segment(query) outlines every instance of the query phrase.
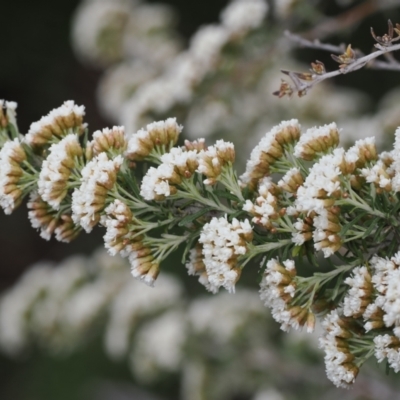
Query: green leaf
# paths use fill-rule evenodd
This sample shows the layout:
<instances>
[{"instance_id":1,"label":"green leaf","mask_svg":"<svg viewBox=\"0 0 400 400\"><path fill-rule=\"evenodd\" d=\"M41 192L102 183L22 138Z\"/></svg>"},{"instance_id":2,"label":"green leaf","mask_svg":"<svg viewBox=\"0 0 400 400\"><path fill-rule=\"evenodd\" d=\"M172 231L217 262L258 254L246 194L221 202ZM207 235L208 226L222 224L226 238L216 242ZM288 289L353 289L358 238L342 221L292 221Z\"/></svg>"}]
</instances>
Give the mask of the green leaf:
<instances>
[{"instance_id":1,"label":"green leaf","mask_svg":"<svg viewBox=\"0 0 400 400\"><path fill-rule=\"evenodd\" d=\"M379 226L379 219L375 218L373 220L372 218L370 225L366 231L365 230L364 238L368 237L372 232L373 230Z\"/></svg>"},{"instance_id":2,"label":"green leaf","mask_svg":"<svg viewBox=\"0 0 400 400\"><path fill-rule=\"evenodd\" d=\"M341 237L345 237L348 230L352 227L361 219L367 215L367 213L365 212L361 212L360 214L355 217L352 221L345 225L344 225L339 234Z\"/></svg>"},{"instance_id":3,"label":"green leaf","mask_svg":"<svg viewBox=\"0 0 400 400\"><path fill-rule=\"evenodd\" d=\"M215 192L214 190L214 194L219 197L225 198L234 201L239 201L239 200L236 196L231 193L227 191L220 190L216 190Z\"/></svg>"},{"instance_id":4,"label":"green leaf","mask_svg":"<svg viewBox=\"0 0 400 400\"><path fill-rule=\"evenodd\" d=\"M185 226L198 218L209 212L214 209L211 207L206 207L202 209L193 214L189 215L185 217L179 222L178 226Z\"/></svg>"},{"instance_id":5,"label":"green leaf","mask_svg":"<svg viewBox=\"0 0 400 400\"><path fill-rule=\"evenodd\" d=\"M194 241L195 242L199 235L199 231L195 232L187 238L186 246L183 253L181 261L183 265L184 264L185 264L187 257L188 252L190 251L193 246Z\"/></svg>"},{"instance_id":6,"label":"green leaf","mask_svg":"<svg viewBox=\"0 0 400 400\"><path fill-rule=\"evenodd\" d=\"M19 137L19 133L16 128L13 124L9 123L7 126L11 134L11 139L17 138Z\"/></svg>"},{"instance_id":7,"label":"green leaf","mask_svg":"<svg viewBox=\"0 0 400 400\"><path fill-rule=\"evenodd\" d=\"M374 205L375 202L376 196L376 189L374 184L371 184L370 187L370 194Z\"/></svg>"},{"instance_id":8,"label":"green leaf","mask_svg":"<svg viewBox=\"0 0 400 400\"><path fill-rule=\"evenodd\" d=\"M302 246L294 246L292 252L292 257L297 257L300 253L301 252Z\"/></svg>"},{"instance_id":9,"label":"green leaf","mask_svg":"<svg viewBox=\"0 0 400 400\"><path fill-rule=\"evenodd\" d=\"M343 273L341 273L337 278L336 284L335 285L332 291L332 300L335 300L338 295L340 288L341 290L341 285L343 282Z\"/></svg>"}]
</instances>

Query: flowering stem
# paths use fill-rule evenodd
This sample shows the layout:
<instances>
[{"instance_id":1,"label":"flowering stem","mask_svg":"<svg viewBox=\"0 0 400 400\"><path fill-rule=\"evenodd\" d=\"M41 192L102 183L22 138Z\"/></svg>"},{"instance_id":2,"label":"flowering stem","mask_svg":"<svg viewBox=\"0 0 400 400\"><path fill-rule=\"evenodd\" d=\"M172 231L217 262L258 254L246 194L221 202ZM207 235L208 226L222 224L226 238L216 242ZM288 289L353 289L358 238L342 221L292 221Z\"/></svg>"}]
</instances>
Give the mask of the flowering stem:
<instances>
[{"instance_id":1,"label":"flowering stem","mask_svg":"<svg viewBox=\"0 0 400 400\"><path fill-rule=\"evenodd\" d=\"M154 257L160 261L160 262L166 258L178 247L187 240L189 236L188 234L181 236L166 234L164 234L162 238L158 239L154 238L149 239L148 241L151 246L156 249L154 253Z\"/></svg>"},{"instance_id":2,"label":"flowering stem","mask_svg":"<svg viewBox=\"0 0 400 400\"><path fill-rule=\"evenodd\" d=\"M225 213L231 214L237 211L229 208L220 203L214 195L213 200L205 196L199 192L197 188L194 184L192 180L183 180L181 186L187 191L180 190L173 196L170 198L181 198L190 199L205 205L216 209Z\"/></svg>"},{"instance_id":3,"label":"flowering stem","mask_svg":"<svg viewBox=\"0 0 400 400\"><path fill-rule=\"evenodd\" d=\"M292 244L292 240L291 239L287 239L285 240L281 240L277 242L268 243L261 245L253 246L250 250L249 258L252 258L259 254L264 253L266 253L270 251L278 249L287 245Z\"/></svg>"},{"instance_id":4,"label":"flowering stem","mask_svg":"<svg viewBox=\"0 0 400 400\"><path fill-rule=\"evenodd\" d=\"M242 202L244 202L244 198L240 187L238 183L238 180L234 170L231 164L230 163L227 167L223 168L222 172L218 180L233 194Z\"/></svg>"}]
</instances>

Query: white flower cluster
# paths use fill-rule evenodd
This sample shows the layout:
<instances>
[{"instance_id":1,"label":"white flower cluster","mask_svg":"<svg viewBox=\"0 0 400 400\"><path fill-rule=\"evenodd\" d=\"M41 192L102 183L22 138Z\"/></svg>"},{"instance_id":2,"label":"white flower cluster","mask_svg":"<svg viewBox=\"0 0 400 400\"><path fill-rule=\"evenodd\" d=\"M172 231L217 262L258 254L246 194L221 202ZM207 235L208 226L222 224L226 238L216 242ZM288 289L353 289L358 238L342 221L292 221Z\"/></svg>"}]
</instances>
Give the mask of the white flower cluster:
<instances>
[{"instance_id":1,"label":"white flower cluster","mask_svg":"<svg viewBox=\"0 0 400 400\"><path fill-rule=\"evenodd\" d=\"M371 265L374 271L372 278L372 282L377 292L377 296L374 303L378 307L384 311L383 320L386 327L392 327L395 335L400 338L400 253L396 253L390 260L378 257L373 257L371 260Z\"/></svg>"},{"instance_id":2,"label":"white flower cluster","mask_svg":"<svg viewBox=\"0 0 400 400\"><path fill-rule=\"evenodd\" d=\"M92 141L88 142L86 152L87 156L96 156L103 152L114 154L123 154L127 148L127 136L125 133L124 127L120 126L113 126L113 129L105 128L94 132Z\"/></svg>"},{"instance_id":3,"label":"white flower cluster","mask_svg":"<svg viewBox=\"0 0 400 400\"><path fill-rule=\"evenodd\" d=\"M258 193L259 195L256 199L254 203L250 200L246 200L246 201L242 209L254 215L252 222L267 227L271 227L271 220L275 219L278 215L277 210L277 199L271 192L274 188L272 180L270 177L265 177L260 181L258 189Z\"/></svg>"},{"instance_id":4,"label":"white flower cluster","mask_svg":"<svg viewBox=\"0 0 400 400\"><path fill-rule=\"evenodd\" d=\"M394 172L390 165L392 163L393 159L390 153L385 152L380 154L377 163L371 167L367 168L362 168L361 172L366 181L370 183L374 183L378 189L380 188L388 192L392 191L392 179L394 175ZM388 164L388 158L390 158L389 165Z\"/></svg>"},{"instance_id":5,"label":"white flower cluster","mask_svg":"<svg viewBox=\"0 0 400 400\"><path fill-rule=\"evenodd\" d=\"M238 33L252 29L258 28L262 23L268 11L268 3L264 0L234 0L221 12L221 22L231 33Z\"/></svg>"},{"instance_id":6,"label":"white flower cluster","mask_svg":"<svg viewBox=\"0 0 400 400\"><path fill-rule=\"evenodd\" d=\"M151 154L152 151L158 147L164 147L168 149L176 144L180 133L182 132L183 127L177 123L176 118L168 118L167 120L154 122L146 126L146 129L141 129L137 132L128 138L128 146L126 154L128 157L134 160L142 160Z\"/></svg>"},{"instance_id":7,"label":"white flower cluster","mask_svg":"<svg viewBox=\"0 0 400 400\"><path fill-rule=\"evenodd\" d=\"M330 148L338 146L339 140L339 132L335 123L331 123L331 124L320 127L316 127L308 129L300 138L294 149L293 155L296 157L312 160L317 153L323 153L327 152Z\"/></svg>"},{"instance_id":8,"label":"white flower cluster","mask_svg":"<svg viewBox=\"0 0 400 400\"><path fill-rule=\"evenodd\" d=\"M343 300L343 309L339 308L330 312L323 322L325 333L320 340L320 346L325 350L325 361L328 378L337 386L346 387L353 382L358 372L358 367L362 364L360 356L356 356L357 352L350 350L360 344L358 323L363 323L365 331L372 335L373 339L366 339L367 349L374 348L375 356L379 363L386 359L389 365L396 372L400 372L400 308L399 304L400 290L400 253L396 253L391 259L374 256L369 263L369 269L365 266L357 267L352 270L352 275L345 279L344 283L350 286Z\"/></svg>"},{"instance_id":9,"label":"white flower cluster","mask_svg":"<svg viewBox=\"0 0 400 400\"><path fill-rule=\"evenodd\" d=\"M205 392L210 400L219 399L221 395L229 397L243 388L252 393L259 391L260 379L264 387L274 387L274 378L266 380L261 371L273 366L277 357L285 355L285 348L270 345L276 336L255 291L241 288L234 297L226 292L211 298L207 296L191 300L186 299L180 281L166 273L161 277L156 291L129 278L127 266L121 259L108 257L103 250L92 257L71 257L55 267L49 264L38 265L26 272L13 288L5 292L0 301L0 348L10 356L18 357L33 346L42 351L49 351L55 356L69 354L91 340L94 334L104 329L104 346L106 355L115 361L127 360L138 385L155 383L166 376L181 379L180 399L190 399L189 393ZM293 372L275 365L275 372L285 377ZM290 346L290 342L282 338L282 346ZM246 364L241 360L240 355L246 354ZM236 376L241 377L232 384L232 378ZM211 370L209 376L202 373ZM230 368L220 368L225 365Z\"/></svg>"},{"instance_id":10,"label":"white flower cluster","mask_svg":"<svg viewBox=\"0 0 400 400\"><path fill-rule=\"evenodd\" d=\"M23 191L20 187L19 183L24 174L24 171L21 165L27 158L24 150L19 139L16 138L12 141L7 141L1 149L0 152L0 205L6 214L10 214L20 203L22 199Z\"/></svg>"},{"instance_id":11,"label":"white flower cluster","mask_svg":"<svg viewBox=\"0 0 400 400\"><path fill-rule=\"evenodd\" d=\"M160 310L164 310L179 303L182 293L182 289L178 281L171 276L167 275L163 275L159 279L157 290L141 284L133 280L127 279L124 286L115 295L110 307L109 322L106 327L105 344L107 352L112 358L116 359L124 357L130 351L130 341L136 324L139 319L148 315L157 314ZM124 274L124 279L129 278Z\"/></svg>"},{"instance_id":12,"label":"white flower cluster","mask_svg":"<svg viewBox=\"0 0 400 400\"><path fill-rule=\"evenodd\" d=\"M396 337L387 334L383 335L379 335L374 338L375 350L375 356L379 362L386 360L391 368L397 373L400 371L400 340Z\"/></svg>"},{"instance_id":13,"label":"white flower cluster","mask_svg":"<svg viewBox=\"0 0 400 400\"><path fill-rule=\"evenodd\" d=\"M151 166L142 180L141 189L141 194L145 200L162 200L176 193L177 191L176 185L179 185L183 179L188 179L196 172L204 175L208 178L203 181L205 185L211 185L216 183L223 170L223 166L234 163L235 153L233 144L219 139L214 146L210 146L205 150L190 150L183 148L172 148L169 152L162 155L160 159L161 163L157 168ZM139 150L134 153L138 154Z\"/></svg>"},{"instance_id":14,"label":"white flower cluster","mask_svg":"<svg viewBox=\"0 0 400 400\"><path fill-rule=\"evenodd\" d=\"M226 217L217 218L213 217L210 222L204 225L199 240L203 247L204 264L206 269L210 291L216 293L222 285L229 292L235 292L235 284L240 277L241 271L236 265L236 261L239 256L247 253L247 241L251 240L253 231L251 226L248 220L240 221L234 218L231 224Z\"/></svg>"},{"instance_id":15,"label":"white flower cluster","mask_svg":"<svg viewBox=\"0 0 400 400\"><path fill-rule=\"evenodd\" d=\"M18 284L11 289L7 294L3 296L0 306L0 344L3 351L9 354L17 354L24 350L29 341L29 333L28 322L25 317L29 312L40 297L40 293L47 288L47 279L51 266L48 264L42 263L34 266L28 270Z\"/></svg>"},{"instance_id":16,"label":"white flower cluster","mask_svg":"<svg viewBox=\"0 0 400 400\"><path fill-rule=\"evenodd\" d=\"M313 332L315 324L315 317L307 307L303 307L291 305L291 302L295 295L297 286L295 279L296 275L296 268L293 260L287 260L280 264L277 259L272 259L267 262L266 269L260 284L260 297L264 304L271 309L272 316L277 322L281 324L281 329L288 332L291 328L298 330L306 325L308 333Z\"/></svg>"},{"instance_id":17,"label":"white flower cluster","mask_svg":"<svg viewBox=\"0 0 400 400\"><path fill-rule=\"evenodd\" d=\"M237 35L245 34L261 25L268 11L267 3L263 0L253 0L249 1L235 0L221 15L222 23L203 26L192 37L188 49L182 52L173 59L158 78L150 82L145 83L138 88L130 99L125 103L124 108L120 114L120 120L129 130L136 130L141 124L147 112L152 111L159 113L165 112L178 104L186 104L193 98L196 87L201 83L206 76L218 68L218 63L223 49L230 41L234 41Z\"/></svg>"},{"instance_id":18,"label":"white flower cluster","mask_svg":"<svg viewBox=\"0 0 400 400\"><path fill-rule=\"evenodd\" d=\"M233 163L235 159L235 152L233 143L222 140L217 140L214 146L211 146L204 150L199 153L199 164L197 172L204 174L207 178L204 182L204 184L209 185L216 183L218 177L222 172L223 167Z\"/></svg>"},{"instance_id":19,"label":"white flower cluster","mask_svg":"<svg viewBox=\"0 0 400 400\"><path fill-rule=\"evenodd\" d=\"M69 134L59 142L51 145L48 157L43 161L38 182L38 192L41 197L56 210L60 209L60 204L66 195L68 190L68 181L73 169L77 168L76 161L77 157L82 156L83 152L78 138L76 134Z\"/></svg>"},{"instance_id":20,"label":"white flower cluster","mask_svg":"<svg viewBox=\"0 0 400 400\"><path fill-rule=\"evenodd\" d=\"M181 365L184 356L183 349L187 335L185 322L180 311L176 310L172 310L149 322L142 326L137 335L135 346L131 355L131 362L134 373L140 379L145 382L154 380L160 370L170 373L177 372Z\"/></svg>"},{"instance_id":21,"label":"white flower cluster","mask_svg":"<svg viewBox=\"0 0 400 400\"><path fill-rule=\"evenodd\" d=\"M343 314L348 317L361 317L371 301L372 289L371 276L368 270L365 266L357 267L352 270L352 276L345 279L344 283L351 286L344 299L343 310Z\"/></svg>"},{"instance_id":22,"label":"white flower cluster","mask_svg":"<svg viewBox=\"0 0 400 400\"><path fill-rule=\"evenodd\" d=\"M46 144L50 141L56 138L60 138L70 133L82 134L86 125L82 123L83 118L85 114L85 107L76 105L73 100L65 101L63 105L50 111L46 116L42 117L39 121L32 123L28 132L24 138L25 142L32 146L42 146Z\"/></svg>"},{"instance_id":23,"label":"white flower cluster","mask_svg":"<svg viewBox=\"0 0 400 400\"><path fill-rule=\"evenodd\" d=\"M283 144L298 139L301 130L301 126L296 118L288 121L284 121L279 124L266 133L258 144L252 151L249 159L246 164L246 172L239 177L243 186L251 184L253 186L261 179L270 173L270 166L274 164L283 154Z\"/></svg>"},{"instance_id":24,"label":"white flower cluster","mask_svg":"<svg viewBox=\"0 0 400 400\"><path fill-rule=\"evenodd\" d=\"M198 154L196 150L185 151L180 148L174 148L168 153L164 154L161 158L162 164L156 168L152 167L148 170L142 181L140 192L145 200L153 200L162 199L170 196L176 192L176 186L172 186L180 183L183 178L189 178L198 166Z\"/></svg>"},{"instance_id":25,"label":"white flower cluster","mask_svg":"<svg viewBox=\"0 0 400 400\"><path fill-rule=\"evenodd\" d=\"M17 103L12 101L7 101L3 99L0 99L0 132L5 128L8 123L10 123L16 126L16 115Z\"/></svg>"},{"instance_id":26,"label":"white flower cluster","mask_svg":"<svg viewBox=\"0 0 400 400\"><path fill-rule=\"evenodd\" d=\"M400 128L397 128L396 132L395 133L395 137L394 148L391 154L393 158L393 162L388 171L390 173L394 175L392 179L392 184L393 190L397 192L400 191L400 159L398 156L400 148Z\"/></svg>"},{"instance_id":27,"label":"white flower cluster","mask_svg":"<svg viewBox=\"0 0 400 400\"><path fill-rule=\"evenodd\" d=\"M265 309L260 302L256 293L252 291L241 289L233 296L225 292L220 293L218 296L210 298L199 298L192 303L188 311L188 319L192 330L197 334L206 333L217 343L221 346L227 345L231 339L235 336L239 329L243 328L251 314L263 316L265 313Z\"/></svg>"},{"instance_id":28,"label":"white flower cluster","mask_svg":"<svg viewBox=\"0 0 400 400\"><path fill-rule=\"evenodd\" d=\"M352 362L355 358L353 354L349 351L349 347L345 340L350 335L346 329L344 324L337 310L332 310L324 320L322 324L326 332L324 336L320 338L320 347L324 349L325 353L325 363L327 376L336 386L346 388L355 381L355 379L358 373L358 367Z\"/></svg>"},{"instance_id":29,"label":"white flower cluster","mask_svg":"<svg viewBox=\"0 0 400 400\"><path fill-rule=\"evenodd\" d=\"M81 225L86 232L90 232L95 225L100 221L100 213L105 207L106 196L109 190L113 188L117 178L117 174L123 162L123 156L118 156L113 159L109 159L105 153L101 153L88 163L82 170L82 185L77 189L75 189L72 195L72 218L75 223Z\"/></svg>"},{"instance_id":30,"label":"white flower cluster","mask_svg":"<svg viewBox=\"0 0 400 400\"><path fill-rule=\"evenodd\" d=\"M118 0L116 1L86 1L82 2L77 10L73 23L72 37L76 53L84 60L93 61L101 64L107 63L109 59L118 59L118 54L119 47L112 49L108 49L108 53L98 47L99 35L108 28L120 34L121 30L125 27L128 19L133 7L134 1L126 0ZM112 45L117 46L118 42ZM113 55L113 51L117 53Z\"/></svg>"}]
</instances>

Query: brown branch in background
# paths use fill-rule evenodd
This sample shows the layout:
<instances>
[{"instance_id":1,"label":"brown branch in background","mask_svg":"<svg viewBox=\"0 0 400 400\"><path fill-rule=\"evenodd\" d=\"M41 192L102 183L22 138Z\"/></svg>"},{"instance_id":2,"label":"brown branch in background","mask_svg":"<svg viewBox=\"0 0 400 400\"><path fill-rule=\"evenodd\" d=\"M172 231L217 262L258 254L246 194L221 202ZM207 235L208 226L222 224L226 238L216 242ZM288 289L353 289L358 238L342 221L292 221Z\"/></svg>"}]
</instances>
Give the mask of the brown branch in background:
<instances>
[{"instance_id":1,"label":"brown branch in background","mask_svg":"<svg viewBox=\"0 0 400 400\"><path fill-rule=\"evenodd\" d=\"M339 63L339 69L331 72L326 72L325 65L321 62L311 63L311 72L303 73L282 70L283 73L289 76L293 85L284 80L281 83L280 89L273 94L279 97L290 95L296 92L300 97L306 94L308 90L318 83L327 79L344 74L350 73L362 68L367 65L382 69L390 69L400 71L400 64L392 57L387 57L389 53L400 50L400 44L393 44L400 40L400 24L396 24L395 29L389 19L388 24L388 33L381 36L377 36L371 27L371 33L376 43L374 45L378 50L366 55L359 56L361 52L354 51L349 44L345 51L340 55L331 54L332 59ZM315 40L312 42L302 38L296 37L296 35L288 34L291 38L295 38L297 42L315 48L320 48L324 50L333 51L337 53L342 52L342 46L325 45ZM385 55L388 61L376 61L375 59Z\"/></svg>"},{"instance_id":2,"label":"brown branch in background","mask_svg":"<svg viewBox=\"0 0 400 400\"><path fill-rule=\"evenodd\" d=\"M311 39L318 38L322 39L330 35L350 27L361 22L365 18L378 11L398 6L398 2L391 0L368 0L337 16L330 18L326 18L320 23L310 30L302 33L301 36L307 39Z\"/></svg>"}]
</instances>

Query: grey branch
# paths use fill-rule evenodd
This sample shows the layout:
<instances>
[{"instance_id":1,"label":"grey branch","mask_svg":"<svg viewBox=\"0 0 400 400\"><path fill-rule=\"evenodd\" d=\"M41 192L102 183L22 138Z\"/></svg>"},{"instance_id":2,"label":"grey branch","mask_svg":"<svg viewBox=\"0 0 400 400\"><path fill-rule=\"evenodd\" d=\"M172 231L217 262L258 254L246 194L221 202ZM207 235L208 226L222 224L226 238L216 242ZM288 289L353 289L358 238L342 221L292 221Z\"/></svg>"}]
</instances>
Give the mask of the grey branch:
<instances>
[{"instance_id":1,"label":"grey branch","mask_svg":"<svg viewBox=\"0 0 400 400\"><path fill-rule=\"evenodd\" d=\"M342 54L346 49L346 44L335 45L323 43L316 39L312 41L308 40L304 38L299 35L294 34L289 31L285 31L284 34L287 38L296 43L301 47L310 48L326 51L338 54ZM400 71L400 62L399 62L391 56L392 57L387 57L388 61L373 60L369 63L367 67L372 69L387 70L396 71ZM354 49L357 56L361 58L365 56L363 52L358 49ZM385 54L388 56L390 54Z\"/></svg>"},{"instance_id":2,"label":"grey branch","mask_svg":"<svg viewBox=\"0 0 400 400\"><path fill-rule=\"evenodd\" d=\"M286 30L284 33L285 36L295 43L296 43L301 47L310 48L327 51L339 54L343 53L346 49L345 43L338 46L329 44L322 43L317 39L312 41L304 38L299 35L291 33L290 31Z\"/></svg>"},{"instance_id":3,"label":"grey branch","mask_svg":"<svg viewBox=\"0 0 400 400\"><path fill-rule=\"evenodd\" d=\"M363 55L360 51L353 51L350 47L344 51L344 46L336 46L322 43L317 40L311 41L285 31L285 35L290 39L303 46L325 50L339 54L341 53L345 56L350 54L355 59L348 59L340 65L339 69L331 72L305 74L289 71L282 71L291 78L297 92L301 96L308 92L307 91L320 82L341 75L356 71L366 66L370 68L396 71L400 71L400 63L389 53L400 50L400 44L390 44L382 46L379 42L374 45L377 50L367 55ZM286 94L291 94L293 90L284 80L280 91L273 93L280 97ZM383 55L389 61L380 61L375 59ZM332 56L336 60L341 57Z\"/></svg>"}]
</instances>

